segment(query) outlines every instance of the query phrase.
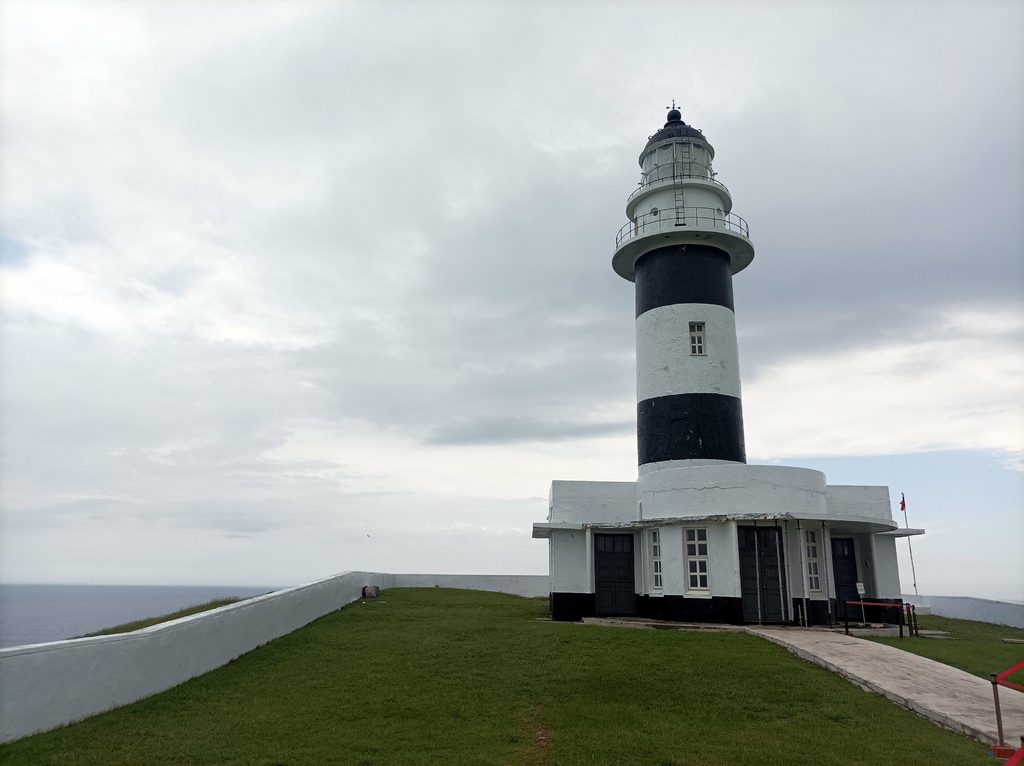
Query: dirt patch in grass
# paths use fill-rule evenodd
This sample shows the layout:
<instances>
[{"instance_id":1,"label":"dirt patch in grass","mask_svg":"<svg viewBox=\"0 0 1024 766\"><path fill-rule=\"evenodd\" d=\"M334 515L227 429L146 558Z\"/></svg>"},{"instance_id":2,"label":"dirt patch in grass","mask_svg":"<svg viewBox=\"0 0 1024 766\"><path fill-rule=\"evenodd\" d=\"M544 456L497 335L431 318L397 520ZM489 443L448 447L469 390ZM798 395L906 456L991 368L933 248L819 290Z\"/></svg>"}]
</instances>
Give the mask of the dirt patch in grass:
<instances>
[{"instance_id":1,"label":"dirt patch in grass","mask_svg":"<svg viewBox=\"0 0 1024 766\"><path fill-rule=\"evenodd\" d=\"M550 730L543 721L543 708L538 705L531 708L521 715L520 729L526 745L519 754L515 762L515 766L549 766L552 762L550 750Z\"/></svg>"}]
</instances>

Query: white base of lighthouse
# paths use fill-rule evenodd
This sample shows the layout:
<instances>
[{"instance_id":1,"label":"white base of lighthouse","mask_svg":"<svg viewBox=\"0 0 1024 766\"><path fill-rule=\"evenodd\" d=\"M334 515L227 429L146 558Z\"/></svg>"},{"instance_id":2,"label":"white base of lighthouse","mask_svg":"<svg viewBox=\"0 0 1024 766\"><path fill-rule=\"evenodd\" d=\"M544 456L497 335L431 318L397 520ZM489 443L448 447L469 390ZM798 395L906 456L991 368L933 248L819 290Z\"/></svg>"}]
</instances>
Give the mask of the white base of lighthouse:
<instances>
[{"instance_id":1,"label":"white base of lighthouse","mask_svg":"<svg viewBox=\"0 0 1024 766\"><path fill-rule=\"evenodd\" d=\"M669 466L643 473L637 482L552 482L547 522L534 524L533 537L549 539L552 616L557 620L575 620L594 615L636 615L660 619L731 623L830 624L845 617L845 601L861 600L857 585L862 583L866 600L896 602L901 596L894 538L923 531L899 529L892 517L887 486L829 486L821 472L797 467L747 465L723 461ZM896 608L875 608L872 618L896 620Z\"/></svg>"}]
</instances>

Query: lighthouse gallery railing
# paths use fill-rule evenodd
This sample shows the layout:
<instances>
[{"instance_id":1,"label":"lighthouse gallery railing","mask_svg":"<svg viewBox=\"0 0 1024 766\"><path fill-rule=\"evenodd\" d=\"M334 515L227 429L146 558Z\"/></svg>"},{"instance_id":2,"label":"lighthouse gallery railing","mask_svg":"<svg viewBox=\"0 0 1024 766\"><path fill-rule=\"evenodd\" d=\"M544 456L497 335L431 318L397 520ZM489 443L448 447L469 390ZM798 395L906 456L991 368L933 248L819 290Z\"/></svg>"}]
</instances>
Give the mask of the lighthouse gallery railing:
<instances>
[{"instance_id":1,"label":"lighthouse gallery railing","mask_svg":"<svg viewBox=\"0 0 1024 766\"><path fill-rule=\"evenodd\" d=\"M717 208L701 207L664 208L638 216L619 230L616 237L616 248L632 238L670 231L678 231L687 227L702 230L722 229L749 239L749 229L745 220L734 214L727 214Z\"/></svg>"},{"instance_id":2,"label":"lighthouse gallery railing","mask_svg":"<svg viewBox=\"0 0 1024 766\"><path fill-rule=\"evenodd\" d=\"M656 167L642 174L638 187L629 196L627 203L637 196L653 187L670 186L684 180L698 180L713 184L727 191L727 187L715 178L710 166L697 163L676 163L672 165L665 165ZM685 173L681 168L686 164L688 168Z\"/></svg>"}]
</instances>

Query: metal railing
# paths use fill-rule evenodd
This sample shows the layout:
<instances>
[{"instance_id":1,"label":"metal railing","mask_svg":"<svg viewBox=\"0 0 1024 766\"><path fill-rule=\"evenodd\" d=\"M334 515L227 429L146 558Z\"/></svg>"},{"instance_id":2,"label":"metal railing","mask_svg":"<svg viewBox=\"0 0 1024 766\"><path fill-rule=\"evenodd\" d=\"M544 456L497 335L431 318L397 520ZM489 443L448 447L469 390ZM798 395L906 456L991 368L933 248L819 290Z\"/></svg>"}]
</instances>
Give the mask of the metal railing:
<instances>
[{"instance_id":1,"label":"metal railing","mask_svg":"<svg viewBox=\"0 0 1024 766\"><path fill-rule=\"evenodd\" d=\"M904 627L906 623L910 637L920 636L917 622L916 609L913 605L907 604L901 600L885 601L851 601L843 601L844 607L845 635L850 635L850 605L861 605L862 624L867 622L864 610L864 606L880 607L886 609L898 609L899 638L904 639Z\"/></svg>"},{"instance_id":2,"label":"metal railing","mask_svg":"<svg viewBox=\"0 0 1024 766\"><path fill-rule=\"evenodd\" d=\"M904 611L903 618L908 626L909 632L911 637L920 637L920 630L917 618L916 605L910 603L902 602Z\"/></svg>"},{"instance_id":3,"label":"metal railing","mask_svg":"<svg viewBox=\"0 0 1024 766\"><path fill-rule=\"evenodd\" d=\"M686 226L699 230L719 229L738 234L744 238L749 238L749 229L745 220L738 216L715 208L686 206L685 207L664 208L638 216L619 230L616 237L616 248L633 238L669 231L685 231Z\"/></svg>"},{"instance_id":4,"label":"metal railing","mask_svg":"<svg viewBox=\"0 0 1024 766\"><path fill-rule=\"evenodd\" d=\"M670 165L659 166L642 174L638 188L629 195L627 202L643 192L650 187L656 185L669 185L668 181L674 183L678 180L693 179L709 182L716 185L727 191L727 187L715 178L715 174L709 166L698 163L677 163ZM682 170L685 165L686 171Z\"/></svg>"}]
</instances>

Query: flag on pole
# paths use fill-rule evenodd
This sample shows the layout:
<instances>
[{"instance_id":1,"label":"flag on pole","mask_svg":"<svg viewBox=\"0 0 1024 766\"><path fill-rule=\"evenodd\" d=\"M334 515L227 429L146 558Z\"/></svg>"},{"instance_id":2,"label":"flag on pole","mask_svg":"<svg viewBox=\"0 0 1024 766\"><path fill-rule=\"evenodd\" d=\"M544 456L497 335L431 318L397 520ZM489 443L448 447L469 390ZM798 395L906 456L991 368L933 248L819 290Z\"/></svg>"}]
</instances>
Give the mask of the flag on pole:
<instances>
[{"instance_id":1,"label":"flag on pole","mask_svg":"<svg viewBox=\"0 0 1024 766\"><path fill-rule=\"evenodd\" d=\"M905 494L901 492L901 495L900 510L905 513L906 513L906 509Z\"/></svg>"}]
</instances>

